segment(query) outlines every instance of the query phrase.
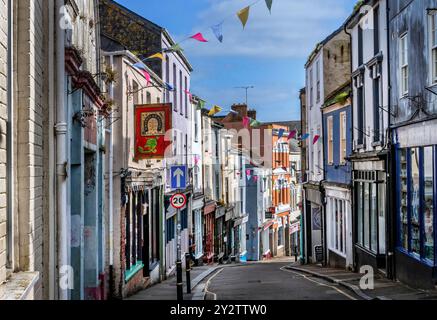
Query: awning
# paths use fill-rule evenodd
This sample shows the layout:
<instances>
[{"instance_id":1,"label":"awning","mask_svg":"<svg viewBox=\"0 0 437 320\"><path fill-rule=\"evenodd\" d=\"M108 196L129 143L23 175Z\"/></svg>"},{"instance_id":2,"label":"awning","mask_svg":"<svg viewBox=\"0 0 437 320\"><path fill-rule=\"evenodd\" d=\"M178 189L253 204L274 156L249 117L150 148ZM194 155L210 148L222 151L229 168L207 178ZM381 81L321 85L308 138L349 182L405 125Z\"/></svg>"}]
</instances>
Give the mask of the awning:
<instances>
[{"instance_id":1,"label":"awning","mask_svg":"<svg viewBox=\"0 0 437 320\"><path fill-rule=\"evenodd\" d=\"M260 229L262 229L264 231L270 228L274 223L274 221L272 220L268 220L270 221L266 221L262 226L261 224Z\"/></svg>"}]
</instances>

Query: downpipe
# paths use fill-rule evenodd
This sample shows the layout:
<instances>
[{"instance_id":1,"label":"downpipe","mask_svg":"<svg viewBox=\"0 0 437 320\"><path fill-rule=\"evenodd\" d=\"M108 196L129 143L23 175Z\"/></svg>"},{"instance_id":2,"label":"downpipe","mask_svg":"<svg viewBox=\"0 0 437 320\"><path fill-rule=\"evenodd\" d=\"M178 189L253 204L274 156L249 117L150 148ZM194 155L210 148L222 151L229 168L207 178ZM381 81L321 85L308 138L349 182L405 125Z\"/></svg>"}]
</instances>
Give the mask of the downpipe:
<instances>
[{"instance_id":1,"label":"downpipe","mask_svg":"<svg viewBox=\"0 0 437 320\"><path fill-rule=\"evenodd\" d=\"M61 27L61 22L64 18L64 0L56 0L56 40L57 71L56 72L57 86L56 109L56 122L55 126L56 142L56 200L58 224L58 263L59 289L58 296L59 300L69 300L68 286L66 287L63 279L72 275L64 274L68 269L68 237L67 202L67 134L68 129L66 108L65 101L65 30Z\"/></svg>"}]
</instances>

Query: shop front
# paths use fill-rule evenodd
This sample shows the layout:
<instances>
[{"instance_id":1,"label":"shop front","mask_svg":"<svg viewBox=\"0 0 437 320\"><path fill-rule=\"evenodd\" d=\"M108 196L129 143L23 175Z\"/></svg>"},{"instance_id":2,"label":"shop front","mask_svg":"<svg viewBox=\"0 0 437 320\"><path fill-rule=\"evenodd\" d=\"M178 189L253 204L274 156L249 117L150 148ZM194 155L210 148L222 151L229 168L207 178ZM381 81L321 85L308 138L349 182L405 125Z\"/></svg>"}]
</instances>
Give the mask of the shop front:
<instances>
[{"instance_id":1,"label":"shop front","mask_svg":"<svg viewBox=\"0 0 437 320\"><path fill-rule=\"evenodd\" d=\"M308 183L304 185L305 193L305 217L304 221L305 225L304 233L306 250L305 255L305 261L308 263L314 263L323 262L326 256L323 236L323 212L324 204L323 206L321 187L317 184ZM323 255L320 254L321 251Z\"/></svg>"},{"instance_id":2,"label":"shop front","mask_svg":"<svg viewBox=\"0 0 437 320\"><path fill-rule=\"evenodd\" d=\"M190 254L196 265L198 265L203 259L204 252L203 249L203 240L204 224L202 210L204 206L203 196L200 198L193 198L192 205L192 221L191 225L192 229L190 233Z\"/></svg>"},{"instance_id":3,"label":"shop front","mask_svg":"<svg viewBox=\"0 0 437 320\"><path fill-rule=\"evenodd\" d=\"M260 228L261 237L260 248L260 255L262 258L262 260L267 260L272 258L273 257L273 253L271 249L272 238L274 221L270 219L266 221L265 221L261 227Z\"/></svg>"},{"instance_id":4,"label":"shop front","mask_svg":"<svg viewBox=\"0 0 437 320\"><path fill-rule=\"evenodd\" d=\"M432 145L411 147L399 142L396 149L396 164L397 178L396 185L397 229L398 233L396 251L396 277L407 284L424 289L434 289L437 282L437 253L435 243L437 239L435 231L437 226L436 222L437 192L437 145Z\"/></svg>"},{"instance_id":5,"label":"shop front","mask_svg":"<svg viewBox=\"0 0 437 320\"><path fill-rule=\"evenodd\" d=\"M325 185L326 199L326 224L327 228L328 262L328 266L339 268L353 268L353 250L352 227L351 193L349 189L341 187L338 185L329 184L331 185Z\"/></svg>"},{"instance_id":6,"label":"shop front","mask_svg":"<svg viewBox=\"0 0 437 320\"><path fill-rule=\"evenodd\" d=\"M215 259L219 262L223 262L225 255L227 251L227 246L228 238L227 240L226 217L226 208L221 206L216 208L215 215L215 230L214 235L215 233L214 244L214 255Z\"/></svg>"},{"instance_id":7,"label":"shop front","mask_svg":"<svg viewBox=\"0 0 437 320\"><path fill-rule=\"evenodd\" d=\"M377 161L354 162L353 180L354 186L354 206L355 236L355 252L356 266L358 270L363 266L372 266L376 272L378 270L385 270L386 266L386 210L387 206L386 193L387 174L385 168L385 161ZM337 209L344 210L336 203L333 204Z\"/></svg>"},{"instance_id":8,"label":"shop front","mask_svg":"<svg viewBox=\"0 0 437 320\"><path fill-rule=\"evenodd\" d=\"M203 209L203 262L208 264L213 262L214 258L215 242L215 217L216 205L215 201L207 201Z\"/></svg>"}]
</instances>

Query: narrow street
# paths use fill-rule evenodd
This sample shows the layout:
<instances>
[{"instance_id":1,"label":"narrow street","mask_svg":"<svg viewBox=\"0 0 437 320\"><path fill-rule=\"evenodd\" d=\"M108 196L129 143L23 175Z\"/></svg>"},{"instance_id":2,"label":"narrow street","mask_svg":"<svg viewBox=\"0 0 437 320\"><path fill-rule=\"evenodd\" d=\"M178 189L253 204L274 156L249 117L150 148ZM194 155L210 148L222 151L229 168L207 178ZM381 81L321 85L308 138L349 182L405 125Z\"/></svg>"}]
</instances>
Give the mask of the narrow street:
<instances>
[{"instance_id":1,"label":"narrow street","mask_svg":"<svg viewBox=\"0 0 437 320\"><path fill-rule=\"evenodd\" d=\"M312 300L358 300L359 298L347 290L336 285L314 277L295 272L284 268L290 264L290 261L278 261L250 264L243 266L227 267L219 270L210 276L205 282L206 300Z\"/></svg>"}]
</instances>

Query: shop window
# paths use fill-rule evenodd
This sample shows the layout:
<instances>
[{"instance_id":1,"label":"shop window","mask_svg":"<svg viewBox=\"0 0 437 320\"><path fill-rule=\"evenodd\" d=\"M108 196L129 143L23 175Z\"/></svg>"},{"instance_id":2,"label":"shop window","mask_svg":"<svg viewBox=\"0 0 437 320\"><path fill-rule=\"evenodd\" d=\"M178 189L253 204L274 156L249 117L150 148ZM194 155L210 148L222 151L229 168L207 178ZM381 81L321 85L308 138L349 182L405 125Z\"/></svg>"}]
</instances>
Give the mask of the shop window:
<instances>
[{"instance_id":1,"label":"shop window","mask_svg":"<svg viewBox=\"0 0 437 320\"><path fill-rule=\"evenodd\" d=\"M435 263L435 248L434 244L435 240L434 224L436 184L435 173L436 167L435 147L399 149L398 153L398 166L400 173L398 184L399 196L398 200L400 225L399 235L399 247L406 252L418 259L425 259L430 263Z\"/></svg>"}]
</instances>

